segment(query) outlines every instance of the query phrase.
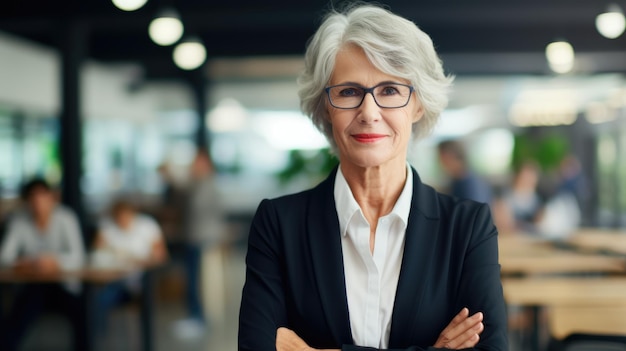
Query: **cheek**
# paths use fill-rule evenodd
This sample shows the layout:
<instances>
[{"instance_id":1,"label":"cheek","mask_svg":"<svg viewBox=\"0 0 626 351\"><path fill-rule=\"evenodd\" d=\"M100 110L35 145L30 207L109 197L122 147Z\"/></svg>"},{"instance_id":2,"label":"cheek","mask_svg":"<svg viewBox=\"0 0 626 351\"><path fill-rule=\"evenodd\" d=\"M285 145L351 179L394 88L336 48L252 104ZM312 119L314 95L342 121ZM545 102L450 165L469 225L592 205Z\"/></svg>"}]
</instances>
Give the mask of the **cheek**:
<instances>
[{"instance_id":1,"label":"cheek","mask_svg":"<svg viewBox=\"0 0 626 351\"><path fill-rule=\"evenodd\" d=\"M332 126L334 135L340 135L344 133L349 127L353 120L354 119L349 116L336 111L334 113L330 110L329 117L329 121Z\"/></svg>"},{"instance_id":2,"label":"cheek","mask_svg":"<svg viewBox=\"0 0 626 351\"><path fill-rule=\"evenodd\" d=\"M404 137L409 138L412 134L412 130L414 122L414 115L411 114L411 111L406 111L406 109L402 115L397 117L394 129L396 129L398 134L402 135Z\"/></svg>"}]
</instances>

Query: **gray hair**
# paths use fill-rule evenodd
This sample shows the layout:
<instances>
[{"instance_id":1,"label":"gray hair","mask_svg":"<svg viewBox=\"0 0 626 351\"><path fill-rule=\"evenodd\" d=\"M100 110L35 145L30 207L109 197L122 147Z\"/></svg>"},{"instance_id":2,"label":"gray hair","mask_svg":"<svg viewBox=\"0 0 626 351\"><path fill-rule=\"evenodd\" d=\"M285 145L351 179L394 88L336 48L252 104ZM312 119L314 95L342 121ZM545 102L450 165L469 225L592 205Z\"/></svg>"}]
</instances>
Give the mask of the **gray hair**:
<instances>
[{"instance_id":1,"label":"gray hair","mask_svg":"<svg viewBox=\"0 0 626 351\"><path fill-rule=\"evenodd\" d=\"M436 53L431 39L412 22L380 7L369 5L359 5L342 12L332 11L328 14L308 44L305 56L305 69L298 79L301 108L314 124L326 137L334 150L336 147L326 105L326 94L324 89L330 80L334 67L336 56L343 46L350 44L360 47L375 67L386 74L409 80L414 87L417 95L424 108L424 116L417 122L413 124L413 136L417 139L427 135L431 132L441 113L447 105L449 92L453 77L445 75L439 58Z\"/></svg>"}]
</instances>

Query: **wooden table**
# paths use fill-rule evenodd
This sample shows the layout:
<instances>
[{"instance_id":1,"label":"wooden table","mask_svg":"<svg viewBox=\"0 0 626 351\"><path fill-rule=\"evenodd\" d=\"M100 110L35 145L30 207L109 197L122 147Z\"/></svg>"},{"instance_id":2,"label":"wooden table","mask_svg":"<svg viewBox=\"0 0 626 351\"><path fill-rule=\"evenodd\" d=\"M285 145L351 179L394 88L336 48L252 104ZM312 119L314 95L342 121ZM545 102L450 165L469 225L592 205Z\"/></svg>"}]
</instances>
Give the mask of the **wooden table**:
<instances>
[{"instance_id":1,"label":"wooden table","mask_svg":"<svg viewBox=\"0 0 626 351\"><path fill-rule=\"evenodd\" d=\"M571 236L566 239L566 242L576 247L581 250L594 251L599 251L621 255L626 255L626 230L612 230L589 228L582 228L577 231Z\"/></svg>"},{"instance_id":2,"label":"wooden table","mask_svg":"<svg viewBox=\"0 0 626 351\"><path fill-rule=\"evenodd\" d=\"M521 305L566 306L626 306L626 277L528 277L524 278L502 278L505 299L507 303Z\"/></svg>"},{"instance_id":3,"label":"wooden table","mask_svg":"<svg viewBox=\"0 0 626 351\"><path fill-rule=\"evenodd\" d=\"M50 274L26 273L19 273L10 269L0 269L0 284L25 284L48 283L61 283L71 280L78 280L82 282L82 299L84 303L84 316L87 327L86 343L85 347L87 351L95 349L95 327L93 320L94 299L98 287L110 283L118 281L138 272L138 269L106 269L86 268L73 271L66 271ZM144 351L153 351L153 330L152 326L153 316L154 292L152 284L152 272L154 267L141 267L142 277L141 283L142 293L140 301L140 316L142 347Z\"/></svg>"},{"instance_id":4,"label":"wooden table","mask_svg":"<svg viewBox=\"0 0 626 351\"><path fill-rule=\"evenodd\" d=\"M560 248L550 241L522 236L507 236L499 238L499 250L502 275L521 274L568 273L591 273L595 272L610 273L626 273L626 257L611 256L594 253L577 252Z\"/></svg>"},{"instance_id":5,"label":"wooden table","mask_svg":"<svg viewBox=\"0 0 626 351\"><path fill-rule=\"evenodd\" d=\"M506 278L502 279L505 301L509 304L520 305L530 307L533 312L532 341L534 349L539 351L539 325L538 310L541 306L549 308L549 313L554 312L554 315L550 315L549 323L554 337L561 337L565 334L573 331L582 332L595 332L602 331L610 333L626 333L626 328L622 329L626 324L626 315L622 314L626 309L626 277L564 277L542 276L540 277ZM595 313L595 319L588 319L589 315ZM598 313L611 313L600 317Z\"/></svg>"},{"instance_id":6,"label":"wooden table","mask_svg":"<svg viewBox=\"0 0 626 351\"><path fill-rule=\"evenodd\" d=\"M548 317L548 324L551 335L557 339L562 340L568 336L576 333L606 335L626 335L626 305L614 306L586 306L556 306L550 307Z\"/></svg>"},{"instance_id":7,"label":"wooden table","mask_svg":"<svg viewBox=\"0 0 626 351\"><path fill-rule=\"evenodd\" d=\"M532 318L531 342L535 351L540 349L539 332L540 326L539 313L540 307L559 308L555 313L555 318L549 321L556 323L554 327L560 334L580 327L571 323L564 326L563 321L571 317L574 310L586 306L590 308L607 308L626 303L626 277L599 280L579 277L573 278L555 277L555 274L578 274L599 273L626 274L626 256L601 254L596 250L582 251L569 242L552 241L527 235L520 234L499 237L499 252L505 298L508 304L522 305L530 310ZM569 314L565 319L560 317Z\"/></svg>"}]
</instances>

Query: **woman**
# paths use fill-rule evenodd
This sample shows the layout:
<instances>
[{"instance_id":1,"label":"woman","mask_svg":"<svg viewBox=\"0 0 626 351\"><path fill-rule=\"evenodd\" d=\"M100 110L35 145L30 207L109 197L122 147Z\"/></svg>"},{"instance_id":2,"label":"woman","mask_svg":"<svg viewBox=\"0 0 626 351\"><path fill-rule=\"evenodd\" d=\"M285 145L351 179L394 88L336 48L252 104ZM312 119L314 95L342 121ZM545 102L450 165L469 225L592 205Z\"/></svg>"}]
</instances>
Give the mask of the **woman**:
<instances>
[{"instance_id":1,"label":"woman","mask_svg":"<svg viewBox=\"0 0 626 351\"><path fill-rule=\"evenodd\" d=\"M446 94L451 80L445 76L430 39L412 23L385 10L371 6L358 6L343 14L333 13L327 17L308 45L300 93L302 109L326 135L341 163L329 177L314 189L261 203L251 227L247 260L247 272L240 313L239 350L388 349L429 350L434 348L492 350L507 350L505 307L499 278L500 272L497 255L497 234L486 205L450 198L421 183L417 173L405 162L410 138L428 133L447 102Z\"/></svg>"}]
</instances>

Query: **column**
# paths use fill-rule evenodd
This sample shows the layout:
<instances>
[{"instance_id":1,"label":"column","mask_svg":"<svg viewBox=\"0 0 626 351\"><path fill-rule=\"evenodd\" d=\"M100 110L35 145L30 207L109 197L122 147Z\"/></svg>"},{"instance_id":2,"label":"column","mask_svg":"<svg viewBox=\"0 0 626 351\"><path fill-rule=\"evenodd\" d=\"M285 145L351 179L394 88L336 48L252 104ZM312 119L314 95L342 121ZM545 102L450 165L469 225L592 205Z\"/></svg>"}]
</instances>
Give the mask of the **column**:
<instances>
[{"instance_id":1,"label":"column","mask_svg":"<svg viewBox=\"0 0 626 351\"><path fill-rule=\"evenodd\" d=\"M61 108L59 145L62 175L62 184L61 194L63 203L75 211L84 227L85 220L81 187L82 171L82 133L81 110L81 86L80 77L81 65L85 57L87 42L87 26L76 19L69 19L62 24L60 40L61 58Z\"/></svg>"}]
</instances>

